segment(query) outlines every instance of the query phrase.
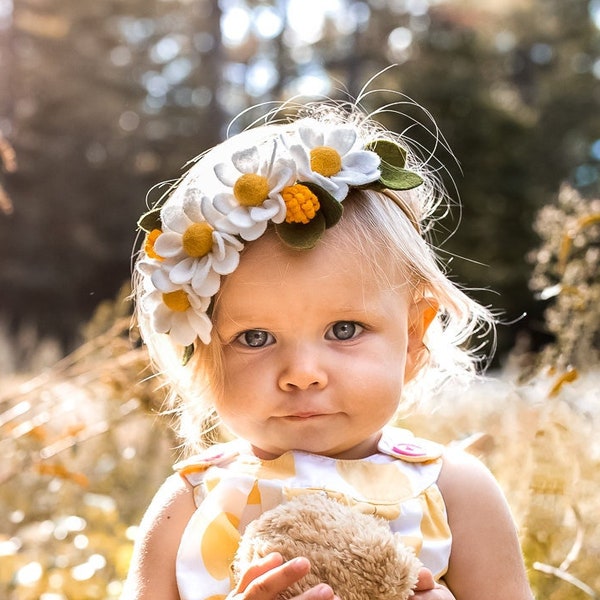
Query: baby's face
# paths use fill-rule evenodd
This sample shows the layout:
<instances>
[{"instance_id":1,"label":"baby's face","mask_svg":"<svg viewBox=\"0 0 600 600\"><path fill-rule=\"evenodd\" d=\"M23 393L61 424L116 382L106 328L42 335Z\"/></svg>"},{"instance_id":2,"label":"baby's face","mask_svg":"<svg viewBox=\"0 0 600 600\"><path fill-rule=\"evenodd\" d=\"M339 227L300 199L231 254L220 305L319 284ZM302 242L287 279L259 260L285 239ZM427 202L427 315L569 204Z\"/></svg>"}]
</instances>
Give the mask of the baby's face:
<instances>
[{"instance_id":1,"label":"baby's face","mask_svg":"<svg viewBox=\"0 0 600 600\"><path fill-rule=\"evenodd\" d=\"M216 406L218 413L230 430L251 443L261 458L272 458L293 449L342 458L359 458L373 454L382 428L391 419L397 408L403 384L408 350L415 342L411 323L414 316L407 282L396 282L396 289L383 288L363 256L327 244L327 237L315 249L304 251L286 249L274 236L267 235L249 245L237 270L225 279L214 313L215 330L223 345L224 386Z\"/></svg>"}]
</instances>

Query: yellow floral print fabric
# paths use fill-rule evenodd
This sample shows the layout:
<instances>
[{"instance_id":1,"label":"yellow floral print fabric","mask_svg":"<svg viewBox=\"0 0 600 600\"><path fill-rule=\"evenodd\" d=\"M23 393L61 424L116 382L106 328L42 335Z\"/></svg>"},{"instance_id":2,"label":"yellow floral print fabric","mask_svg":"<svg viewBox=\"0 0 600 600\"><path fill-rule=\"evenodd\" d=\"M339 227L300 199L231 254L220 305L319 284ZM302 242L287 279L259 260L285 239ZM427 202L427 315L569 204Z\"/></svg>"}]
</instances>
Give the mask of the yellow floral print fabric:
<instances>
[{"instance_id":1,"label":"yellow floral print fabric","mask_svg":"<svg viewBox=\"0 0 600 600\"><path fill-rule=\"evenodd\" d=\"M253 456L248 445L240 440L212 447L204 453L175 466L176 470L193 486L197 508L182 537L176 563L178 585L182 600L223 600L232 589L230 568L241 536L247 524L264 512L299 494L320 492L354 506L358 510L388 519L392 531L401 533L404 543L413 547L423 564L431 570L438 579L446 573L451 547L451 536L444 503L437 482L441 468L443 447L432 442L416 438L406 430L388 427L384 429L376 454L361 460L339 460L297 451L288 452L274 460L261 460Z\"/></svg>"}]
</instances>

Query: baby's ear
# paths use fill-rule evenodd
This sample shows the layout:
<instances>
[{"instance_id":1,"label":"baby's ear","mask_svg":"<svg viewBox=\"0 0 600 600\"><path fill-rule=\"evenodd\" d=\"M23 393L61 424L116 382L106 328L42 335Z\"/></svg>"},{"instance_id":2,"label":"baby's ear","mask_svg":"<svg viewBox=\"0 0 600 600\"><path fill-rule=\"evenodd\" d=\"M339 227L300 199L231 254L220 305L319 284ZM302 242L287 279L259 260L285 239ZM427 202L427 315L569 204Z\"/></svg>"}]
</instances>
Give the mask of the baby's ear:
<instances>
[{"instance_id":1,"label":"baby's ear","mask_svg":"<svg viewBox=\"0 0 600 600\"><path fill-rule=\"evenodd\" d=\"M406 369L405 370L405 383L413 378L425 363L427 349L423 342L424 337L427 330L435 318L439 309L439 303L434 298L426 297L418 300L411 306L409 314L409 324Z\"/></svg>"},{"instance_id":2,"label":"baby's ear","mask_svg":"<svg viewBox=\"0 0 600 600\"><path fill-rule=\"evenodd\" d=\"M411 307L409 316L410 320L409 325L409 336L417 337L420 344L429 326L432 322L437 314L439 309L439 304L436 299L429 297L425 297L416 301Z\"/></svg>"}]
</instances>

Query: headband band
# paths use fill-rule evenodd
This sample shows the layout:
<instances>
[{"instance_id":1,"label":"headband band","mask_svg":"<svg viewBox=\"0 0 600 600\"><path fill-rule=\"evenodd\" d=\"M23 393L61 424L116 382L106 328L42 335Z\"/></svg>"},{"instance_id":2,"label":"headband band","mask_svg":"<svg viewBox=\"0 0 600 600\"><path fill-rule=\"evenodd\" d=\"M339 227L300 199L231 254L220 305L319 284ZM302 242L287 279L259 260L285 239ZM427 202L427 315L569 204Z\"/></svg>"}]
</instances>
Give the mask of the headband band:
<instances>
[{"instance_id":1,"label":"headband band","mask_svg":"<svg viewBox=\"0 0 600 600\"><path fill-rule=\"evenodd\" d=\"M169 334L175 343L186 347L186 361L192 355L197 338L203 344L210 343L212 324L208 314L212 299L219 290L221 276L232 273L239 265L239 255L245 243L262 237L270 221L284 244L303 250L313 248L326 229L335 225L343 214L343 202L351 188L367 188L382 192L398 205L416 229L420 230L418 221L408 206L389 190L410 190L424 183L419 175L405 168L407 151L395 143L385 139L363 140L355 126L325 124L313 119L303 119L288 128L278 136L232 153L224 161L212 165L218 191L206 194L206 173L198 181L191 175L204 166L212 151L202 157L174 192L178 200L163 199L139 219L138 225L146 234L143 253L137 265L144 291L139 307L157 333Z\"/></svg>"},{"instance_id":2,"label":"headband band","mask_svg":"<svg viewBox=\"0 0 600 600\"><path fill-rule=\"evenodd\" d=\"M410 207L400 196L387 189L384 189L379 191L388 198L395 204L397 205L407 218L410 223L414 228L420 236L422 234L421 227L419 221Z\"/></svg>"}]
</instances>

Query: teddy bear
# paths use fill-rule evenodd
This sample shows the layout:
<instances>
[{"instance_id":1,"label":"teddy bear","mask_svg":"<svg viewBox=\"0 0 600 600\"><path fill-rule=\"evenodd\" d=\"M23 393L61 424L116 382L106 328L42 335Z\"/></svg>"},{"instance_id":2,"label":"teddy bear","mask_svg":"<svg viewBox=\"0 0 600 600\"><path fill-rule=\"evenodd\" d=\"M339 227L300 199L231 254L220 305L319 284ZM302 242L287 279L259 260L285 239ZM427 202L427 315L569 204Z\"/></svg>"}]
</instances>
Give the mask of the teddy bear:
<instances>
[{"instance_id":1,"label":"teddy bear","mask_svg":"<svg viewBox=\"0 0 600 600\"><path fill-rule=\"evenodd\" d=\"M307 557L312 565L310 573L279 596L279 600L287 600L322 582L329 584L337 595L344 600L405 600L412 595L421 563L415 556L414 551L402 543L399 534L392 533L388 522L379 517L359 512L321 493L305 493L265 512L258 518L248 524L242 536L232 567L235 584L253 561L272 552L279 552L286 561L299 556Z\"/></svg>"}]
</instances>

